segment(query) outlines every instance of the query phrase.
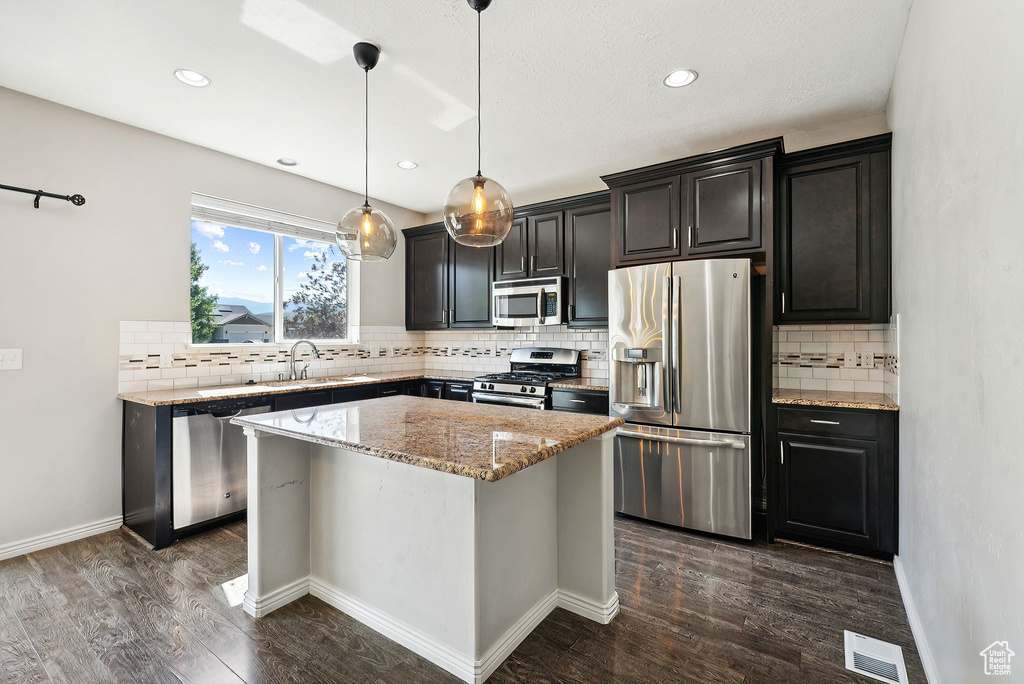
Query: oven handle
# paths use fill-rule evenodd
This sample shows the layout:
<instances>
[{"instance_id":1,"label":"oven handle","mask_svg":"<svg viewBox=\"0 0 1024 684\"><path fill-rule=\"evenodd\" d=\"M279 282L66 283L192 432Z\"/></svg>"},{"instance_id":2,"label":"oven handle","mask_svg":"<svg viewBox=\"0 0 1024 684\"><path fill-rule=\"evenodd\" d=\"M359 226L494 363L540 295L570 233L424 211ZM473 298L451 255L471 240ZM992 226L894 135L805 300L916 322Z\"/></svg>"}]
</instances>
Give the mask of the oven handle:
<instances>
[{"instance_id":1,"label":"oven handle","mask_svg":"<svg viewBox=\"0 0 1024 684\"><path fill-rule=\"evenodd\" d=\"M695 438L677 437L638 432L634 430L619 428L616 432L616 436L626 437L636 439L664 442L694 446L713 447L722 447L740 450L745 449L745 445L743 442L699 439Z\"/></svg>"},{"instance_id":2,"label":"oven handle","mask_svg":"<svg viewBox=\"0 0 1024 684\"><path fill-rule=\"evenodd\" d=\"M495 400L499 403L510 404L526 405L544 409L545 402L545 398L541 397L521 397L497 394L488 393L476 391L472 394L473 403L477 403L478 398L486 400Z\"/></svg>"}]
</instances>

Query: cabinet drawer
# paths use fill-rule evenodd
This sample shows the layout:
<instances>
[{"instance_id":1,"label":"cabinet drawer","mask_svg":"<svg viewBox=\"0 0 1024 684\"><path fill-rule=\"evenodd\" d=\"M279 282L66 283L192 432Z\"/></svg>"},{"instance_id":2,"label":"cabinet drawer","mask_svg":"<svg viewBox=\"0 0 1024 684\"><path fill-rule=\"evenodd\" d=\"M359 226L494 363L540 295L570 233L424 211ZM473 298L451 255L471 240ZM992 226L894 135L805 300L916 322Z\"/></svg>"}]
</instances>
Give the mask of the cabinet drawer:
<instances>
[{"instance_id":1,"label":"cabinet drawer","mask_svg":"<svg viewBox=\"0 0 1024 684\"><path fill-rule=\"evenodd\" d=\"M778 408L778 430L783 431L867 439L878 439L880 435L878 412L852 409L808 408Z\"/></svg>"},{"instance_id":2,"label":"cabinet drawer","mask_svg":"<svg viewBox=\"0 0 1024 684\"><path fill-rule=\"evenodd\" d=\"M560 390L556 388L552 393L552 409L557 410L588 413L607 415L609 408L608 394L601 392L589 392L569 390Z\"/></svg>"}]
</instances>

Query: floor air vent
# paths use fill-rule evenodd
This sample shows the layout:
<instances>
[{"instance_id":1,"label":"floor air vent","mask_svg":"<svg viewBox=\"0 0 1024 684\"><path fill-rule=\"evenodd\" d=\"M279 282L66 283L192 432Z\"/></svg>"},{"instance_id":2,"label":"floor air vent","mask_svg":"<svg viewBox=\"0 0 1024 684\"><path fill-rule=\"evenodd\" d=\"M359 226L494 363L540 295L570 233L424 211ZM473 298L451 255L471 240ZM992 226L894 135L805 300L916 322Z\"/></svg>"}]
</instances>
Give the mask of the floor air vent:
<instances>
[{"instance_id":1,"label":"floor air vent","mask_svg":"<svg viewBox=\"0 0 1024 684\"><path fill-rule=\"evenodd\" d=\"M845 646L845 663L847 669L877 680L894 684L907 684L908 680L901 647L846 630L844 634Z\"/></svg>"}]
</instances>

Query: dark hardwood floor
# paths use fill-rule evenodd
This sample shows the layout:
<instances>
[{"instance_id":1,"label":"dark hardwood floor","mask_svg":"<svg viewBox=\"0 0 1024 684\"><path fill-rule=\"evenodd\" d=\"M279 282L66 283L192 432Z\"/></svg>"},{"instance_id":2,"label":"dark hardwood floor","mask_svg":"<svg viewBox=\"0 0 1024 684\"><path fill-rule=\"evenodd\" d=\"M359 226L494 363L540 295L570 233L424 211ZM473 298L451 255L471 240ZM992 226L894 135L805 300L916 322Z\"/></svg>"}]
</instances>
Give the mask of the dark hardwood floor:
<instances>
[{"instance_id":1,"label":"dark hardwood floor","mask_svg":"<svg viewBox=\"0 0 1024 684\"><path fill-rule=\"evenodd\" d=\"M246 572L246 524L238 523L181 541L156 553L124 529L0 562L0 680L7 682L63 681L74 682L455 682L446 672L309 595L256 622L241 611L238 578ZM616 524L617 585L622 611L610 625L602 626L557 608L492 676L489 682L871 682L844 669L843 629L850 629L902 645L912 683L925 682L891 566L790 544L748 546L617 517Z\"/></svg>"}]
</instances>

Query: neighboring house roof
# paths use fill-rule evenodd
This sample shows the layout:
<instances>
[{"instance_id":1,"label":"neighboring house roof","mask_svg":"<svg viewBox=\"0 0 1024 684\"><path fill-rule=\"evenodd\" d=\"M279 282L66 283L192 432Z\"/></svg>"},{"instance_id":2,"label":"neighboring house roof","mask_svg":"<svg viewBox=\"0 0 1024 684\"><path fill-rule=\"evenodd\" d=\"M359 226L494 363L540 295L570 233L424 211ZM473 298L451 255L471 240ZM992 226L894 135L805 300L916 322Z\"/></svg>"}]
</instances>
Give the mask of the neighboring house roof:
<instances>
[{"instance_id":1,"label":"neighboring house roof","mask_svg":"<svg viewBox=\"0 0 1024 684\"><path fill-rule=\"evenodd\" d=\"M215 309L217 317L214 321L214 325L218 327L224 326L230 324L236 325L240 324L269 326L273 326L273 314L264 314L260 315L254 314L244 305L218 305Z\"/></svg>"}]
</instances>

